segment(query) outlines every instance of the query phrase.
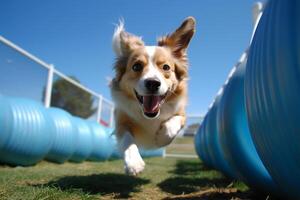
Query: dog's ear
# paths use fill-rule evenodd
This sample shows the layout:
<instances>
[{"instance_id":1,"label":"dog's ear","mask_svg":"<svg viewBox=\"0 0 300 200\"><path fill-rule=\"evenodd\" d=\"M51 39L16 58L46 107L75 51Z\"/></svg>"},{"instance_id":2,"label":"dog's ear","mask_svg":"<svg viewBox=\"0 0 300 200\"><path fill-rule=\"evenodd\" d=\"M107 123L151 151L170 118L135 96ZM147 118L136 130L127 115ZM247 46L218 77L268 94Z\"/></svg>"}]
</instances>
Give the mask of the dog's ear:
<instances>
[{"instance_id":1,"label":"dog's ear","mask_svg":"<svg viewBox=\"0 0 300 200\"><path fill-rule=\"evenodd\" d=\"M174 32L168 35L163 37L158 40L158 45L161 46L169 47L171 50L174 56L180 59L185 59L186 55L186 50L191 39L195 31L195 26L196 20L192 17L187 17L178 29Z\"/></svg>"},{"instance_id":2,"label":"dog's ear","mask_svg":"<svg viewBox=\"0 0 300 200\"><path fill-rule=\"evenodd\" d=\"M115 52L118 57L126 56L127 55L132 51L137 48L138 48L145 45L144 44L141 38L125 31L123 21L120 21L119 25L116 27L114 32L112 44Z\"/></svg>"}]
</instances>

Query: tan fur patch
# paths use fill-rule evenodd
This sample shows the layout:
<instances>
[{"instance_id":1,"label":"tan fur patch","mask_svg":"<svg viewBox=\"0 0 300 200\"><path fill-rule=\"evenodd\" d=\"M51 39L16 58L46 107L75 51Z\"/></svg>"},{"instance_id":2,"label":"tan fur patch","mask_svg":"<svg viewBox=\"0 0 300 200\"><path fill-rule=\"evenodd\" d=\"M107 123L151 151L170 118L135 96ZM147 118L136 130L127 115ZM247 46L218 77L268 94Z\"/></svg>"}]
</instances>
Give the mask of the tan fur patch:
<instances>
[{"instance_id":1,"label":"tan fur patch","mask_svg":"<svg viewBox=\"0 0 300 200\"><path fill-rule=\"evenodd\" d=\"M187 66L187 57L186 50L189 43L191 39L195 32L195 19L191 17L190 17L185 20L177 30L171 34L168 35L160 38L158 41L158 46L163 46L169 48L174 56L178 59L181 61L179 62L185 63L186 68Z\"/></svg>"},{"instance_id":2,"label":"tan fur patch","mask_svg":"<svg viewBox=\"0 0 300 200\"><path fill-rule=\"evenodd\" d=\"M130 118L127 114L121 111L117 111L116 117L118 122L118 127L117 125L118 130L117 131L116 130L117 134L122 134L128 131L134 135L140 134L142 129L139 124L134 122L134 120ZM118 135L116 136L120 137L123 135Z\"/></svg>"}]
</instances>

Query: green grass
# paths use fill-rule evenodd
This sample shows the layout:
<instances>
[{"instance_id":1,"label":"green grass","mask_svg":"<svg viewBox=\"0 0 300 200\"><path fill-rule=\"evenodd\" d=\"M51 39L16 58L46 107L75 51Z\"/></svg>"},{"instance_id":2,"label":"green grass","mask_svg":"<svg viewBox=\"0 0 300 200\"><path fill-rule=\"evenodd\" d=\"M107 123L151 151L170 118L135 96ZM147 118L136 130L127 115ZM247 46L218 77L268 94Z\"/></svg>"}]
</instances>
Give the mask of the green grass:
<instances>
[{"instance_id":1,"label":"green grass","mask_svg":"<svg viewBox=\"0 0 300 200\"><path fill-rule=\"evenodd\" d=\"M128 176L124 175L123 170L122 161L118 160L94 163L95 162L86 162L78 164L73 163L55 164L44 161L32 167L18 167L0 166L0 199L8 199L12 200L19 199L37 199L48 200L67 199L71 200L75 199L106 199L121 198L125 199L129 198L136 199L160 199L164 198L183 199L191 199L200 198L201 192L205 191L208 189L213 189L212 194L213 200L216 193L224 199L247 197L253 193L248 190L247 186L240 182L234 182L226 178L219 172L206 168L199 159L152 158L145 159L147 165L145 171L137 177ZM238 189L231 192L219 192L221 188Z\"/></svg>"},{"instance_id":2,"label":"green grass","mask_svg":"<svg viewBox=\"0 0 300 200\"><path fill-rule=\"evenodd\" d=\"M196 155L195 149L194 146L194 138L192 137L178 137L174 139L174 140L171 144L167 146L166 151L167 154L181 154Z\"/></svg>"},{"instance_id":3,"label":"green grass","mask_svg":"<svg viewBox=\"0 0 300 200\"><path fill-rule=\"evenodd\" d=\"M44 161L32 167L18 167L0 166L0 200L5 199L14 200L18 199L39 200L51 200L64 199L68 200L85 199L258 199L258 196L250 190L244 183L230 180L225 177L219 172L208 168L203 165L199 159L154 158L145 159L146 165L145 171L137 177L128 176L123 173L123 164L121 160L115 160L103 162L86 162L78 164L73 163L55 164ZM193 141L193 137L185 137L181 138L176 138L166 149L166 153L187 154L195 154Z\"/></svg>"}]
</instances>

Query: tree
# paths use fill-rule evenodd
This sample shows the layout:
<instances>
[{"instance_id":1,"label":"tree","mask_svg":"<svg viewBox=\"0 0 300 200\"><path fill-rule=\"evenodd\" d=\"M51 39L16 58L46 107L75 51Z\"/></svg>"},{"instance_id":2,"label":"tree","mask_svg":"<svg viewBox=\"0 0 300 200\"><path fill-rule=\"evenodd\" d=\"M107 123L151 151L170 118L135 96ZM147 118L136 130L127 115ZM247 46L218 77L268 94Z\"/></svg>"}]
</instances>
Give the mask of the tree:
<instances>
[{"instance_id":1,"label":"tree","mask_svg":"<svg viewBox=\"0 0 300 200\"><path fill-rule=\"evenodd\" d=\"M87 118L94 114L96 110L93 106L93 98L91 94L85 91L64 79L58 78L53 84L51 99L51 106L61 108L69 112L74 115L84 118ZM70 78L79 83L80 83L79 80L72 76L70 76Z\"/></svg>"}]
</instances>

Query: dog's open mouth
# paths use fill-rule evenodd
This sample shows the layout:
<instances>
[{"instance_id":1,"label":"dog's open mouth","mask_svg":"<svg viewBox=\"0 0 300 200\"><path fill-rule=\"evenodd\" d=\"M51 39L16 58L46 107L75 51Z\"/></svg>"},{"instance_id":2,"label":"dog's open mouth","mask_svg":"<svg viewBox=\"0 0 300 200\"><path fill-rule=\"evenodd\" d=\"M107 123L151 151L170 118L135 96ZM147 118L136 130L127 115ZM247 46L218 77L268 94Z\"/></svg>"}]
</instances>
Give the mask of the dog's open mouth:
<instances>
[{"instance_id":1,"label":"dog's open mouth","mask_svg":"<svg viewBox=\"0 0 300 200\"><path fill-rule=\"evenodd\" d=\"M148 95L142 96L140 95L135 91L136 96L143 109L143 114L149 118L154 118L158 116L160 112L160 108L161 106L164 102L167 95L167 93L166 93L163 95Z\"/></svg>"}]
</instances>

